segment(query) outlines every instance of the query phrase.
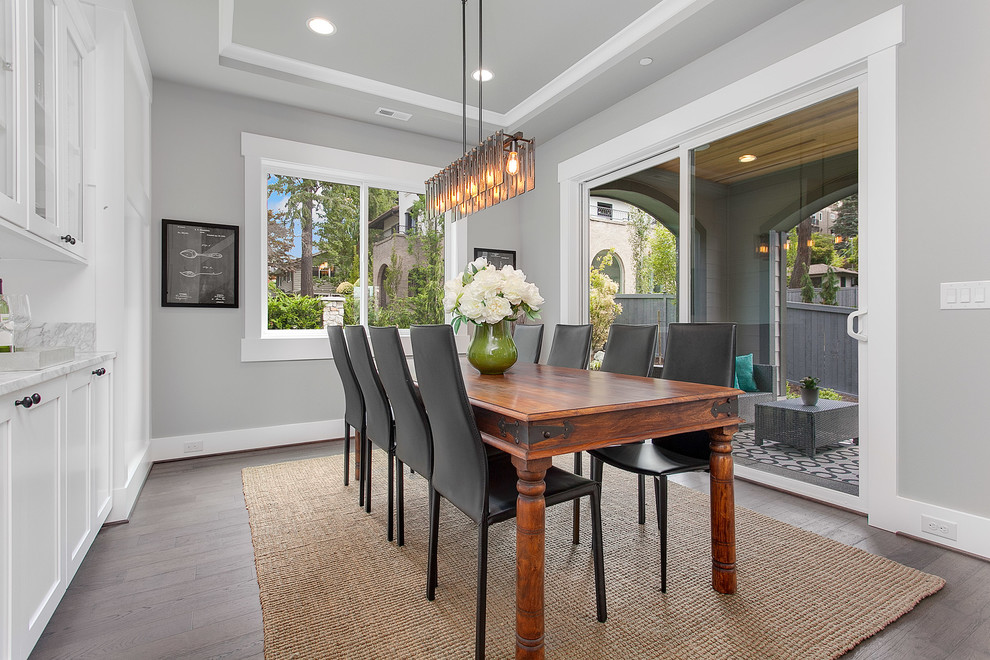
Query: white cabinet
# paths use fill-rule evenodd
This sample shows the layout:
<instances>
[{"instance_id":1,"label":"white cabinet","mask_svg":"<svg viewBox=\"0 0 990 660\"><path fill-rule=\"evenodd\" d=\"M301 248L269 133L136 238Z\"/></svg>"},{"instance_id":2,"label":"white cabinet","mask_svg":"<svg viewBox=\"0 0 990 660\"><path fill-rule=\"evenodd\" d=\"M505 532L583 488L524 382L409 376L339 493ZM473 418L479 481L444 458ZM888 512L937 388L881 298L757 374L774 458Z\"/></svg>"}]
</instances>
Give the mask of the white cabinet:
<instances>
[{"instance_id":1,"label":"white cabinet","mask_svg":"<svg viewBox=\"0 0 990 660\"><path fill-rule=\"evenodd\" d=\"M0 521L0 658L26 659L40 636L111 509L110 473L112 440L110 431L112 359L103 363L60 376L0 398L0 500L4 513Z\"/></svg>"},{"instance_id":2,"label":"white cabinet","mask_svg":"<svg viewBox=\"0 0 990 660\"><path fill-rule=\"evenodd\" d=\"M0 233L0 257L57 258L62 255L86 256L86 175L88 142L89 100L86 93L92 78L89 54L94 50L94 38L77 0L2 0L4 24L0 25L0 133Z\"/></svg>"},{"instance_id":3,"label":"white cabinet","mask_svg":"<svg viewBox=\"0 0 990 660\"><path fill-rule=\"evenodd\" d=\"M55 609L66 587L62 556L60 467L61 447L65 427L64 406L65 380L61 378L22 391L0 404L15 411L11 422L9 467L11 502L10 528L11 552L10 565L12 658L24 658L30 652Z\"/></svg>"}]
</instances>

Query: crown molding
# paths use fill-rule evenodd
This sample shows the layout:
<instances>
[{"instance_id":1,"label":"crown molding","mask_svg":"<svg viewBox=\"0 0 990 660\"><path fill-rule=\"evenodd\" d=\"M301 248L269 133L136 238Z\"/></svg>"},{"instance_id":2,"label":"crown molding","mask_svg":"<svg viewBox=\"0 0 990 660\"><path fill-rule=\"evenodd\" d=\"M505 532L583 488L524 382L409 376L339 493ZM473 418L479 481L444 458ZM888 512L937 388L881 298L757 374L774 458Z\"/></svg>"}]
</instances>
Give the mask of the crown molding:
<instances>
[{"instance_id":1,"label":"crown molding","mask_svg":"<svg viewBox=\"0 0 990 660\"><path fill-rule=\"evenodd\" d=\"M630 53L669 30L714 0L663 0L569 68L505 113L484 110L484 122L500 128L509 128L544 111L551 105L609 69ZM461 117L462 105L460 101L444 98L281 55L233 42L234 0L219 0L219 56L221 65L252 71L284 80L301 79L349 89L391 101ZM469 115L477 116L478 107L469 105L467 109Z\"/></svg>"}]
</instances>

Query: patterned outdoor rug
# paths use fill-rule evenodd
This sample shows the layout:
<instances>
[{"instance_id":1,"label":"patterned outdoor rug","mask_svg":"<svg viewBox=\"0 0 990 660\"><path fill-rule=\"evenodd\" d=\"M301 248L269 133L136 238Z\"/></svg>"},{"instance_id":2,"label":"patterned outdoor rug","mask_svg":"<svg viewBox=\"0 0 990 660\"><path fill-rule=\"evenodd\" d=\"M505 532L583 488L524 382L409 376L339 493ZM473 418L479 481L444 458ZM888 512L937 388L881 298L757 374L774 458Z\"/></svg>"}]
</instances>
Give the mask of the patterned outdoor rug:
<instances>
[{"instance_id":1,"label":"patterned outdoor rug","mask_svg":"<svg viewBox=\"0 0 990 660\"><path fill-rule=\"evenodd\" d=\"M743 424L733 438L733 460L736 465L741 465L799 480L853 495L859 494L859 447L850 440L837 445L819 448L813 459L805 452L781 443L765 441L761 447L756 445L753 424Z\"/></svg>"},{"instance_id":2,"label":"patterned outdoor rug","mask_svg":"<svg viewBox=\"0 0 990 660\"><path fill-rule=\"evenodd\" d=\"M630 475L605 467L603 501L608 622L596 622L588 505L583 505L585 533L581 545L570 544L570 505L547 509L546 632L548 658L705 658L800 659L834 658L886 626L943 586L945 580L737 507L738 593L729 597L711 590L708 496L671 483L668 594L659 592L658 533L654 525L636 525L635 482ZM263 615L266 659L363 658L469 658L473 655L477 537L474 525L445 501L441 510L438 592L434 602L426 601L427 486L421 477L406 478L406 545L401 548L385 541L385 474L376 470L372 515L358 508L356 484L343 488L341 456L244 469L243 480L253 539ZM487 651L490 658L512 658L514 651L515 522L509 521L491 527L488 592ZM385 466L385 455L374 459L379 470Z\"/></svg>"}]
</instances>

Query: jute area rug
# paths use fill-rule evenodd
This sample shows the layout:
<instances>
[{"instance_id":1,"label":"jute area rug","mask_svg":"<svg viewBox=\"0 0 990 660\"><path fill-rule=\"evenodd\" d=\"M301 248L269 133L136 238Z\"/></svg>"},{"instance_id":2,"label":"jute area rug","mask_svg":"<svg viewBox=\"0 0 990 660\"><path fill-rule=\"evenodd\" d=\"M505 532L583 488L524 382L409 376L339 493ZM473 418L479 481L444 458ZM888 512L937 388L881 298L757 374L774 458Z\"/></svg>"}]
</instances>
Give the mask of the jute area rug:
<instances>
[{"instance_id":1,"label":"jute area rug","mask_svg":"<svg viewBox=\"0 0 990 660\"><path fill-rule=\"evenodd\" d=\"M606 467L603 490L604 543L608 622L596 622L588 504L582 503L583 543L571 545L571 505L548 507L546 543L546 642L548 658L709 658L796 659L835 658L910 610L923 598L944 587L944 580L738 507L736 511L738 586L736 595L719 595L711 589L708 496L670 483L667 594L659 589L659 537L655 524L636 524L635 482L632 476ZM405 547L386 542L386 459L376 452L372 515L358 508L356 483L343 487L342 457L336 456L244 469L243 482L253 541L263 615L265 660L325 658L469 658L473 655L477 542L475 526L445 501L441 509L437 600L425 600L428 495L425 479L407 474ZM515 521L491 527L488 587L487 657L510 658L514 656Z\"/></svg>"}]
</instances>

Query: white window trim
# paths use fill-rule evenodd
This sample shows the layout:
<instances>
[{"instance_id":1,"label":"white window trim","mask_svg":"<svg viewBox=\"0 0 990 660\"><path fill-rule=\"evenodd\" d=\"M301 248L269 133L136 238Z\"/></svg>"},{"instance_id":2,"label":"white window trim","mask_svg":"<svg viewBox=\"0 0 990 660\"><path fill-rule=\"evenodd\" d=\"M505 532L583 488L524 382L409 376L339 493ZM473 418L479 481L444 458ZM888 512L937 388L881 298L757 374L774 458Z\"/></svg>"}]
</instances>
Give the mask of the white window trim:
<instances>
[{"instance_id":1,"label":"white window trim","mask_svg":"<svg viewBox=\"0 0 990 660\"><path fill-rule=\"evenodd\" d=\"M439 170L439 166L414 163L243 132L241 136L245 178L244 269L243 299L244 303L244 333L241 343L241 362L329 359L331 355L325 330L267 330L267 177L269 172L330 180L337 182L421 193L425 191L425 181ZM367 210L365 189L362 188L361 223L362 239L367 240ZM445 241L445 261L448 265L456 263L454 252L455 240ZM366 291L366 255L362 254L362 291ZM367 320L362 311L362 322Z\"/></svg>"}]
</instances>

